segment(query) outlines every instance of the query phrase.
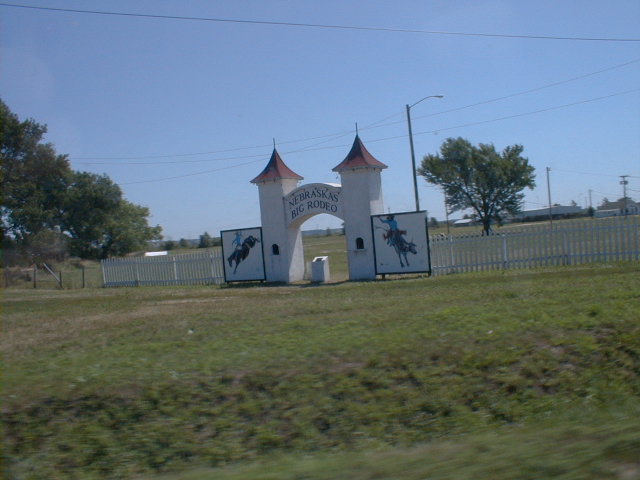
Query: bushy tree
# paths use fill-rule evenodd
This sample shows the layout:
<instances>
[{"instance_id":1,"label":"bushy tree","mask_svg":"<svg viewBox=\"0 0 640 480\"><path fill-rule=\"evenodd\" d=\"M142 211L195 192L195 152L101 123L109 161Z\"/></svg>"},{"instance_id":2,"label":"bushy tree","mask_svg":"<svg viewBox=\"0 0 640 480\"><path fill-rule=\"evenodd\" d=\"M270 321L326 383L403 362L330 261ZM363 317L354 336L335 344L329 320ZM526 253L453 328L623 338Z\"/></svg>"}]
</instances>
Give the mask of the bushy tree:
<instances>
[{"instance_id":1,"label":"bushy tree","mask_svg":"<svg viewBox=\"0 0 640 480\"><path fill-rule=\"evenodd\" d=\"M214 242L213 243L213 239L205 230L204 234L200 235L199 244L198 243L198 248L209 248L213 246Z\"/></svg>"},{"instance_id":2,"label":"bushy tree","mask_svg":"<svg viewBox=\"0 0 640 480\"><path fill-rule=\"evenodd\" d=\"M161 230L160 226L150 227L146 221L150 213L148 208L132 204L124 199L120 188L107 176L84 172L74 172L71 176L64 204L62 228L70 237L70 253L78 257L103 259L113 256L120 256L146 247L147 241L161 239Z\"/></svg>"},{"instance_id":3,"label":"bushy tree","mask_svg":"<svg viewBox=\"0 0 640 480\"><path fill-rule=\"evenodd\" d=\"M70 254L86 258L105 258L109 256L125 254L144 247L149 240L160 238L161 228L148 226L149 209L126 202L120 189L108 176L74 171L70 168L66 155L58 155L51 144L41 143L47 127L29 119L21 122L0 99L0 152L2 156L0 175L2 182L2 200L1 213L3 236L8 235L12 243L34 256L50 250L43 247L49 240L57 253L65 245Z\"/></svg>"},{"instance_id":4,"label":"bushy tree","mask_svg":"<svg viewBox=\"0 0 640 480\"><path fill-rule=\"evenodd\" d=\"M152 227L148 225L147 219L151 213L148 208L134 204L123 199L121 199L117 210L105 226L103 237L103 241L100 247L100 258L107 258L113 256L121 256L131 252L145 249L149 241L154 240L160 240L162 237L162 228L158 225Z\"/></svg>"},{"instance_id":5,"label":"bushy tree","mask_svg":"<svg viewBox=\"0 0 640 480\"><path fill-rule=\"evenodd\" d=\"M74 172L71 177L63 204L62 227L71 236L70 244L71 254L83 258L106 258L103 251L107 226L119 209L122 196L120 188L116 185L105 175L98 175L86 172Z\"/></svg>"},{"instance_id":6,"label":"bushy tree","mask_svg":"<svg viewBox=\"0 0 640 480\"><path fill-rule=\"evenodd\" d=\"M35 234L29 236L26 244L21 250L28 252L28 262L38 263L47 262L51 260L61 262L67 258L68 254L68 236L53 230L48 230L44 229Z\"/></svg>"},{"instance_id":7,"label":"bushy tree","mask_svg":"<svg viewBox=\"0 0 640 480\"><path fill-rule=\"evenodd\" d=\"M41 143L47 128L30 119L21 122L16 115L11 112L4 102L0 101L0 152L1 156L0 177L2 184L2 203L0 209L3 233L9 235L20 245L26 245L30 236L38 235L41 231L55 229L59 224L61 207L71 171L66 155L57 155L52 145Z\"/></svg>"},{"instance_id":8,"label":"bushy tree","mask_svg":"<svg viewBox=\"0 0 640 480\"><path fill-rule=\"evenodd\" d=\"M489 234L494 221L500 223L506 213L514 215L521 210L524 197L523 189L535 187L534 167L528 164L528 159L522 156L523 149L521 145L508 146L499 154L492 144L480 144L476 147L464 138L448 138L442 145L439 154L430 154L425 156L418 171L428 182L440 186L444 189L447 204L451 212L468 209L472 209L483 226L483 233Z\"/></svg>"}]
</instances>

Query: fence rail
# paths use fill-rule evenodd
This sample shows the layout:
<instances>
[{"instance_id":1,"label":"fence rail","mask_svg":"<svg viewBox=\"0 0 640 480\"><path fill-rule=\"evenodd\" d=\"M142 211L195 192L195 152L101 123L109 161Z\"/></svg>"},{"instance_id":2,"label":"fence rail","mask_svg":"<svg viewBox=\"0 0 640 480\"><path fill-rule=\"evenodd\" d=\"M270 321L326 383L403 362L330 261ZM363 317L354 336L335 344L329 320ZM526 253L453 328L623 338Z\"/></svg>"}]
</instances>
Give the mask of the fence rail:
<instances>
[{"instance_id":1,"label":"fence rail","mask_svg":"<svg viewBox=\"0 0 640 480\"><path fill-rule=\"evenodd\" d=\"M105 287L127 286L155 286L178 285L217 284L224 282L224 277L222 253L220 249L213 249L202 252L189 254L166 256L108 259L101 262L103 277L103 283Z\"/></svg>"},{"instance_id":2,"label":"fence rail","mask_svg":"<svg viewBox=\"0 0 640 480\"><path fill-rule=\"evenodd\" d=\"M640 216L628 216L577 222L563 222L550 225L531 225L505 230L498 234L487 236L478 235L462 236L435 236L430 238L432 271L433 275L499 269L531 268L544 266L581 264L585 263L640 260Z\"/></svg>"},{"instance_id":3,"label":"fence rail","mask_svg":"<svg viewBox=\"0 0 640 480\"><path fill-rule=\"evenodd\" d=\"M76 266L65 264L54 267L50 266L46 268L41 264L28 267L9 267L3 269L3 276L1 279L2 287L19 288L48 289L66 289L97 288L103 286L102 275L101 269L96 266Z\"/></svg>"},{"instance_id":4,"label":"fence rail","mask_svg":"<svg viewBox=\"0 0 640 480\"><path fill-rule=\"evenodd\" d=\"M488 236L476 235L443 235L430 237L432 273L437 275L499 269L533 268L546 266L569 265L597 262L640 261L640 216L629 216L571 222L558 222L551 225L530 225L503 230L498 234ZM224 282L223 256L220 249L211 249L204 252L170 256L109 259L101 262L104 287L127 286L151 286L205 284L218 284Z\"/></svg>"}]
</instances>

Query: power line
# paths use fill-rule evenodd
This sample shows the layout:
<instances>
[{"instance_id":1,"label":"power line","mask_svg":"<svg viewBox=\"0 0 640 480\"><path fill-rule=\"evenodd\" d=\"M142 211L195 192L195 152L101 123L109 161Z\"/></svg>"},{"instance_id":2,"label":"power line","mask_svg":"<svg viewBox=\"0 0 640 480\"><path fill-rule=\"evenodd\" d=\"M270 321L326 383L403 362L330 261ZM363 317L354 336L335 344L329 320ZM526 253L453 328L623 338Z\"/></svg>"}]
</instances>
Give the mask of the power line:
<instances>
[{"instance_id":1,"label":"power line","mask_svg":"<svg viewBox=\"0 0 640 480\"><path fill-rule=\"evenodd\" d=\"M615 197L619 194L613 193L606 193L597 191L592 189L591 191L594 193L596 193L606 198L611 197Z\"/></svg>"},{"instance_id":2,"label":"power line","mask_svg":"<svg viewBox=\"0 0 640 480\"><path fill-rule=\"evenodd\" d=\"M548 204L536 202L529 200L525 200L525 202L523 203L535 205L543 207L545 207L545 209L548 209Z\"/></svg>"},{"instance_id":3,"label":"power line","mask_svg":"<svg viewBox=\"0 0 640 480\"><path fill-rule=\"evenodd\" d=\"M640 62L640 57L627 62L609 67L593 72L563 80L526 90L480 102L444 111L421 116L415 116L416 119L429 117L453 112L494 102L542 90L564 84L579 80L602 73L627 66L635 63Z\"/></svg>"},{"instance_id":4,"label":"power line","mask_svg":"<svg viewBox=\"0 0 640 480\"><path fill-rule=\"evenodd\" d=\"M618 175L601 173L585 172L570 170L569 170L554 168L554 170L560 172L576 174L589 175L603 177L601 176L618 177Z\"/></svg>"},{"instance_id":5,"label":"power line","mask_svg":"<svg viewBox=\"0 0 640 480\"><path fill-rule=\"evenodd\" d=\"M492 119L468 123L426 131L412 133L414 136L428 134L436 134L443 131L462 128L490 123L527 116L570 107L597 101L613 97L640 91L640 88L636 88L603 96L570 103L522 113L499 117ZM408 137L406 134L376 139L368 139L366 143L373 143ZM328 148L335 148L349 146L346 144L329 147L325 147L316 149L301 149L297 151L307 151L320 150Z\"/></svg>"},{"instance_id":6,"label":"power line","mask_svg":"<svg viewBox=\"0 0 640 480\"><path fill-rule=\"evenodd\" d=\"M479 125L499 121L537 114L569 107L584 104L618 96L640 91L640 88L636 88L599 97L561 105L518 114L511 115L488 120L475 122L449 127L441 128L429 131L414 133L414 136L429 133L436 133L447 130Z\"/></svg>"},{"instance_id":7,"label":"power line","mask_svg":"<svg viewBox=\"0 0 640 480\"><path fill-rule=\"evenodd\" d=\"M560 109L605 99L634 92L640 91L640 88L629 90L595 98L548 108L483 121L475 122L449 127L441 128L436 130L414 133L414 136L430 133L436 133L440 131L455 129L484 124L546 112ZM148 183L170 180L195 176L238 167L262 161L265 156L261 156L261 159L249 161L239 164L208 170L175 176L149 180L145 180L134 182L120 183L120 185L126 185ZM285 155L293 153L306 152L338 148L347 148L351 144L343 144L313 148L304 148L282 153ZM367 140L368 143L374 143L406 137L408 135L400 135L378 139Z\"/></svg>"},{"instance_id":8,"label":"power line","mask_svg":"<svg viewBox=\"0 0 640 480\"><path fill-rule=\"evenodd\" d=\"M91 10L72 9L36 6L30 5L22 5L2 2L0 6L67 13L90 14L94 15L128 17L169 20L194 21L246 24L294 27L349 30L371 31L393 33L425 34L434 35L503 38L566 41L620 42L640 42L640 38L587 37L531 35L499 34L471 32L439 31L416 29L381 27L347 25L270 21L187 16L148 14Z\"/></svg>"},{"instance_id":9,"label":"power line","mask_svg":"<svg viewBox=\"0 0 640 480\"><path fill-rule=\"evenodd\" d=\"M544 85L530 89L499 97L451 109L413 117L416 119L427 118L454 112L499 101L538 91L579 80L602 73L627 66L635 63L640 62L640 57L627 62L609 67L582 75ZM380 122L397 115L397 113L375 123L370 128L377 128L405 122L402 120L380 124Z\"/></svg>"},{"instance_id":10,"label":"power line","mask_svg":"<svg viewBox=\"0 0 640 480\"><path fill-rule=\"evenodd\" d=\"M459 107L430 114L414 117L417 119L430 117L458 111L503 100L517 96L526 94L578 80L640 62L640 57L626 62L568 79L555 82L530 89ZM101 157L94 156L72 157L73 160L130 160L181 157L207 155L262 148L268 148L270 144L259 145L204 152L156 155ZM336 133L294 140L279 142L279 145L284 145L322 139L326 139L320 144L337 137L341 137L353 132L350 130ZM196 163L247 158L252 156L242 156L217 159L208 159L191 161L151 162L135 162L126 164L137 164L144 165L182 163ZM404 120L385 123L380 123L403 113L397 112L359 129L366 130L388 126L404 122ZM114 164L107 162L79 162L84 164L103 165Z\"/></svg>"},{"instance_id":11,"label":"power line","mask_svg":"<svg viewBox=\"0 0 640 480\"><path fill-rule=\"evenodd\" d=\"M427 131L415 132L413 136L436 133L443 131L462 128L490 123L537 114L601 100L621 95L640 91L640 88L638 88L608 95L543 109L486 120L474 122ZM341 144L339 145L327 146L315 148L307 147L282 153L285 155L293 153L307 152L347 147L351 144ZM406 138L407 134L394 136L377 139L368 139L367 143L374 143L402 138ZM264 155L253 155L249 157L237 157L234 159L250 158L259 156L264 159ZM157 165L157 163L132 163L135 164L150 164ZM168 164L173 163L184 163L182 162L164 162ZM116 165L131 165L131 163L127 164L119 164ZM202 162L202 160L191 162ZM209 173L209 171L205 171L204 173Z\"/></svg>"},{"instance_id":12,"label":"power line","mask_svg":"<svg viewBox=\"0 0 640 480\"><path fill-rule=\"evenodd\" d=\"M206 174L239 167L259 162L264 160L264 156L263 158L234 165L208 170L191 173L156 179L138 181L122 183L118 183L118 185L129 185L149 183L153 183L163 181L173 180Z\"/></svg>"},{"instance_id":13,"label":"power line","mask_svg":"<svg viewBox=\"0 0 640 480\"><path fill-rule=\"evenodd\" d=\"M142 159L165 158L196 156L224 153L262 148L272 147L272 143L258 145L241 147L203 152L168 154L133 156L112 156L104 157L94 156L72 157L73 160L127 160ZM341 132L337 133L329 134L301 139L278 142L279 145L289 144L329 138L339 137L352 132ZM79 162L86 164L115 164L113 163L107 163ZM250 158L247 156L231 157L227 159ZM192 162L212 161L210 160L197 160ZM163 162L166 163L183 163L181 162ZM144 164L154 164L153 162L149 162ZM184 163L189 163L189 161L184 161ZM126 163L117 163L121 165Z\"/></svg>"}]
</instances>

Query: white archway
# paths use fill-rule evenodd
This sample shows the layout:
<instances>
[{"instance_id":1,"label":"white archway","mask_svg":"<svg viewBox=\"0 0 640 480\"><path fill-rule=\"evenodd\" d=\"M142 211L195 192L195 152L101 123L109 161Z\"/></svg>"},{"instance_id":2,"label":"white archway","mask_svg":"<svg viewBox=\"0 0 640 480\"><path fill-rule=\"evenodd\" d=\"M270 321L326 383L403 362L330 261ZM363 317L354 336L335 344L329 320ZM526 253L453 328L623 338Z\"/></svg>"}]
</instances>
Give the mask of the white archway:
<instances>
[{"instance_id":1,"label":"white archway","mask_svg":"<svg viewBox=\"0 0 640 480\"><path fill-rule=\"evenodd\" d=\"M258 185L259 190L265 261L265 273L267 281L277 281L290 282L302 280L304 276L304 255L300 226L307 220L318 214L330 214L343 220L347 245L347 257L349 268L349 279L354 280L372 279L376 277L374 260L373 241L370 223L370 215L383 214L384 210L380 172L387 166L370 155L356 134L352 148L346 158L332 170L340 174L341 184L312 183L301 186L297 185L303 178L286 166L275 148L266 167L252 182Z\"/></svg>"}]
</instances>

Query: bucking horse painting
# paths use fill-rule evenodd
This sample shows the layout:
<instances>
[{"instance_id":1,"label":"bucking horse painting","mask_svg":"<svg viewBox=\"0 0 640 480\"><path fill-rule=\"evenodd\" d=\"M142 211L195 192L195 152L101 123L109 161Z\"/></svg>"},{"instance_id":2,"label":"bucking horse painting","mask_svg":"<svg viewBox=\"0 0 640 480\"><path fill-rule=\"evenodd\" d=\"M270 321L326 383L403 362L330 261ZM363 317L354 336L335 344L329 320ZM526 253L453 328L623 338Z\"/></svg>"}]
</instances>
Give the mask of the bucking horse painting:
<instances>
[{"instance_id":1,"label":"bucking horse painting","mask_svg":"<svg viewBox=\"0 0 640 480\"><path fill-rule=\"evenodd\" d=\"M409 253L416 255L417 251L415 243L408 241L401 236L398 236L392 244L398 256L399 261L402 268L410 265L407 255ZM404 257L404 263L402 262Z\"/></svg>"},{"instance_id":2,"label":"bucking horse painting","mask_svg":"<svg viewBox=\"0 0 640 480\"><path fill-rule=\"evenodd\" d=\"M227 259L229 266L232 267L235 261L235 265L233 273L235 274L237 270L239 264L247 258L252 248L258 243L260 243L260 240L252 235L247 236L244 240L240 241L239 233L236 233L236 239L234 239L235 249L231 255Z\"/></svg>"},{"instance_id":3,"label":"bucking horse painting","mask_svg":"<svg viewBox=\"0 0 640 480\"><path fill-rule=\"evenodd\" d=\"M408 231L399 229L397 222L394 215L389 215L384 218L379 218L379 220L388 226L384 230L383 237L386 241L388 245L394 248L402 268L410 265L408 257L408 253L417 254L416 244L412 241L408 241L403 237Z\"/></svg>"}]
</instances>

